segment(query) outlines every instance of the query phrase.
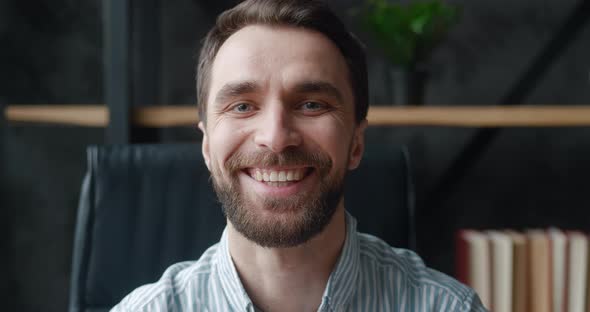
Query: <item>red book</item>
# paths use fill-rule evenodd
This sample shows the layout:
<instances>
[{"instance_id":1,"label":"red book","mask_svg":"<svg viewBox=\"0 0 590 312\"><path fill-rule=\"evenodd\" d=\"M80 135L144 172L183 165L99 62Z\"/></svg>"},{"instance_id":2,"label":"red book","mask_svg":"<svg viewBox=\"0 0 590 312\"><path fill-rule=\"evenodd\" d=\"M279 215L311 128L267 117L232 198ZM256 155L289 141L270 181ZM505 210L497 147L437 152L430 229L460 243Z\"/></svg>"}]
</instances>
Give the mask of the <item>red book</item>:
<instances>
[{"instance_id":1,"label":"red book","mask_svg":"<svg viewBox=\"0 0 590 312\"><path fill-rule=\"evenodd\" d=\"M469 252L468 247L469 249L468 243L466 239L466 233L471 230L464 230L457 231L455 239L456 243L455 244L455 277L462 283L468 285L469 283L469 258L468 256Z\"/></svg>"}]
</instances>

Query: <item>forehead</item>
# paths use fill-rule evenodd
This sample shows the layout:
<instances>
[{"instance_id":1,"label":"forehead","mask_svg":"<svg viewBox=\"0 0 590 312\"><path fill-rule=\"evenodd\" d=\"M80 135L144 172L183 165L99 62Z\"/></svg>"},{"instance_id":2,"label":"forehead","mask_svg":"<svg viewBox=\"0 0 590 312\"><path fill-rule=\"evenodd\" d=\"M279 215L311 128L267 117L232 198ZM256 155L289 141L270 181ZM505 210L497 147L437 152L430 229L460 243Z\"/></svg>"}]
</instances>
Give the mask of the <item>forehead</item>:
<instances>
[{"instance_id":1,"label":"forehead","mask_svg":"<svg viewBox=\"0 0 590 312\"><path fill-rule=\"evenodd\" d=\"M242 81L253 81L265 87L277 86L285 88L305 80L324 81L333 84L347 97L352 98L352 94L347 63L335 44L321 33L310 30L283 26L253 25L243 28L228 38L219 50L212 66L209 101L224 84Z\"/></svg>"}]
</instances>

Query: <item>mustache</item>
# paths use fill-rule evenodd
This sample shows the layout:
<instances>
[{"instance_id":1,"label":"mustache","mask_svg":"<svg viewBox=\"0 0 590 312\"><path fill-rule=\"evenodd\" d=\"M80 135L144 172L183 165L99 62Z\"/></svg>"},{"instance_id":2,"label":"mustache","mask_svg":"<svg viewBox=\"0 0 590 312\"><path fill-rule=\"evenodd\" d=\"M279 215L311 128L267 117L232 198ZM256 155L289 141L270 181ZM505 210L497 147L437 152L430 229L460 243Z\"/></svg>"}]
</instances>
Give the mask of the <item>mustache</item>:
<instances>
[{"instance_id":1,"label":"mustache","mask_svg":"<svg viewBox=\"0 0 590 312\"><path fill-rule=\"evenodd\" d=\"M321 172L327 172L332 166L332 161L328 155L322 152L314 152L308 151L298 148L288 148L279 153L276 153L268 151L260 151L248 153L237 152L230 157L226 162L225 166L227 171L232 173L250 167L262 167L285 166L308 166L317 168Z\"/></svg>"}]
</instances>

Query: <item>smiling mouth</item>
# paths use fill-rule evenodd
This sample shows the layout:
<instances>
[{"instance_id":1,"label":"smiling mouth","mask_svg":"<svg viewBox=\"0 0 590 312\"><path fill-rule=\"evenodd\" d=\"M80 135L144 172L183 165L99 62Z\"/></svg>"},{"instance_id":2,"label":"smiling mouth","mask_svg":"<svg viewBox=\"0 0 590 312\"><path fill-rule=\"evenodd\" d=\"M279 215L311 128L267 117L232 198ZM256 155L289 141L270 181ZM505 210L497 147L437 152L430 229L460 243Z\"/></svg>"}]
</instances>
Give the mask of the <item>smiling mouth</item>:
<instances>
[{"instance_id":1,"label":"smiling mouth","mask_svg":"<svg viewBox=\"0 0 590 312\"><path fill-rule=\"evenodd\" d=\"M313 167L300 167L296 168L248 168L243 171L254 180L261 182L270 186L286 186L291 184L296 183L302 180L306 177L313 171Z\"/></svg>"}]
</instances>

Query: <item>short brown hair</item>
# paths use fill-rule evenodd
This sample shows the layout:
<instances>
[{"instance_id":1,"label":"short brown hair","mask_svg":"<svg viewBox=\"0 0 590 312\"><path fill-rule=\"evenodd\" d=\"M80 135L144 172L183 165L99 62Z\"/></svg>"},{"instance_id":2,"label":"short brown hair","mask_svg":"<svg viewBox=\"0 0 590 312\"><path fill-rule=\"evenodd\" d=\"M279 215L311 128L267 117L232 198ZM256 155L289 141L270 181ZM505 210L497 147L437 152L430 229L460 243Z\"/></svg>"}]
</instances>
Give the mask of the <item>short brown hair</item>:
<instances>
[{"instance_id":1,"label":"short brown hair","mask_svg":"<svg viewBox=\"0 0 590 312\"><path fill-rule=\"evenodd\" d=\"M196 88L199 114L202 121L206 122L206 109L209 90L211 68L218 51L224 42L233 34L246 26L255 24L282 25L313 30L321 33L331 40L337 46L344 57L348 65L350 80L354 96L356 122L359 123L366 118L368 107L368 84L366 60L362 44L346 28L340 19L322 2L315 0L247 0L222 13L217 19L216 23L204 39L197 66Z\"/></svg>"}]
</instances>

